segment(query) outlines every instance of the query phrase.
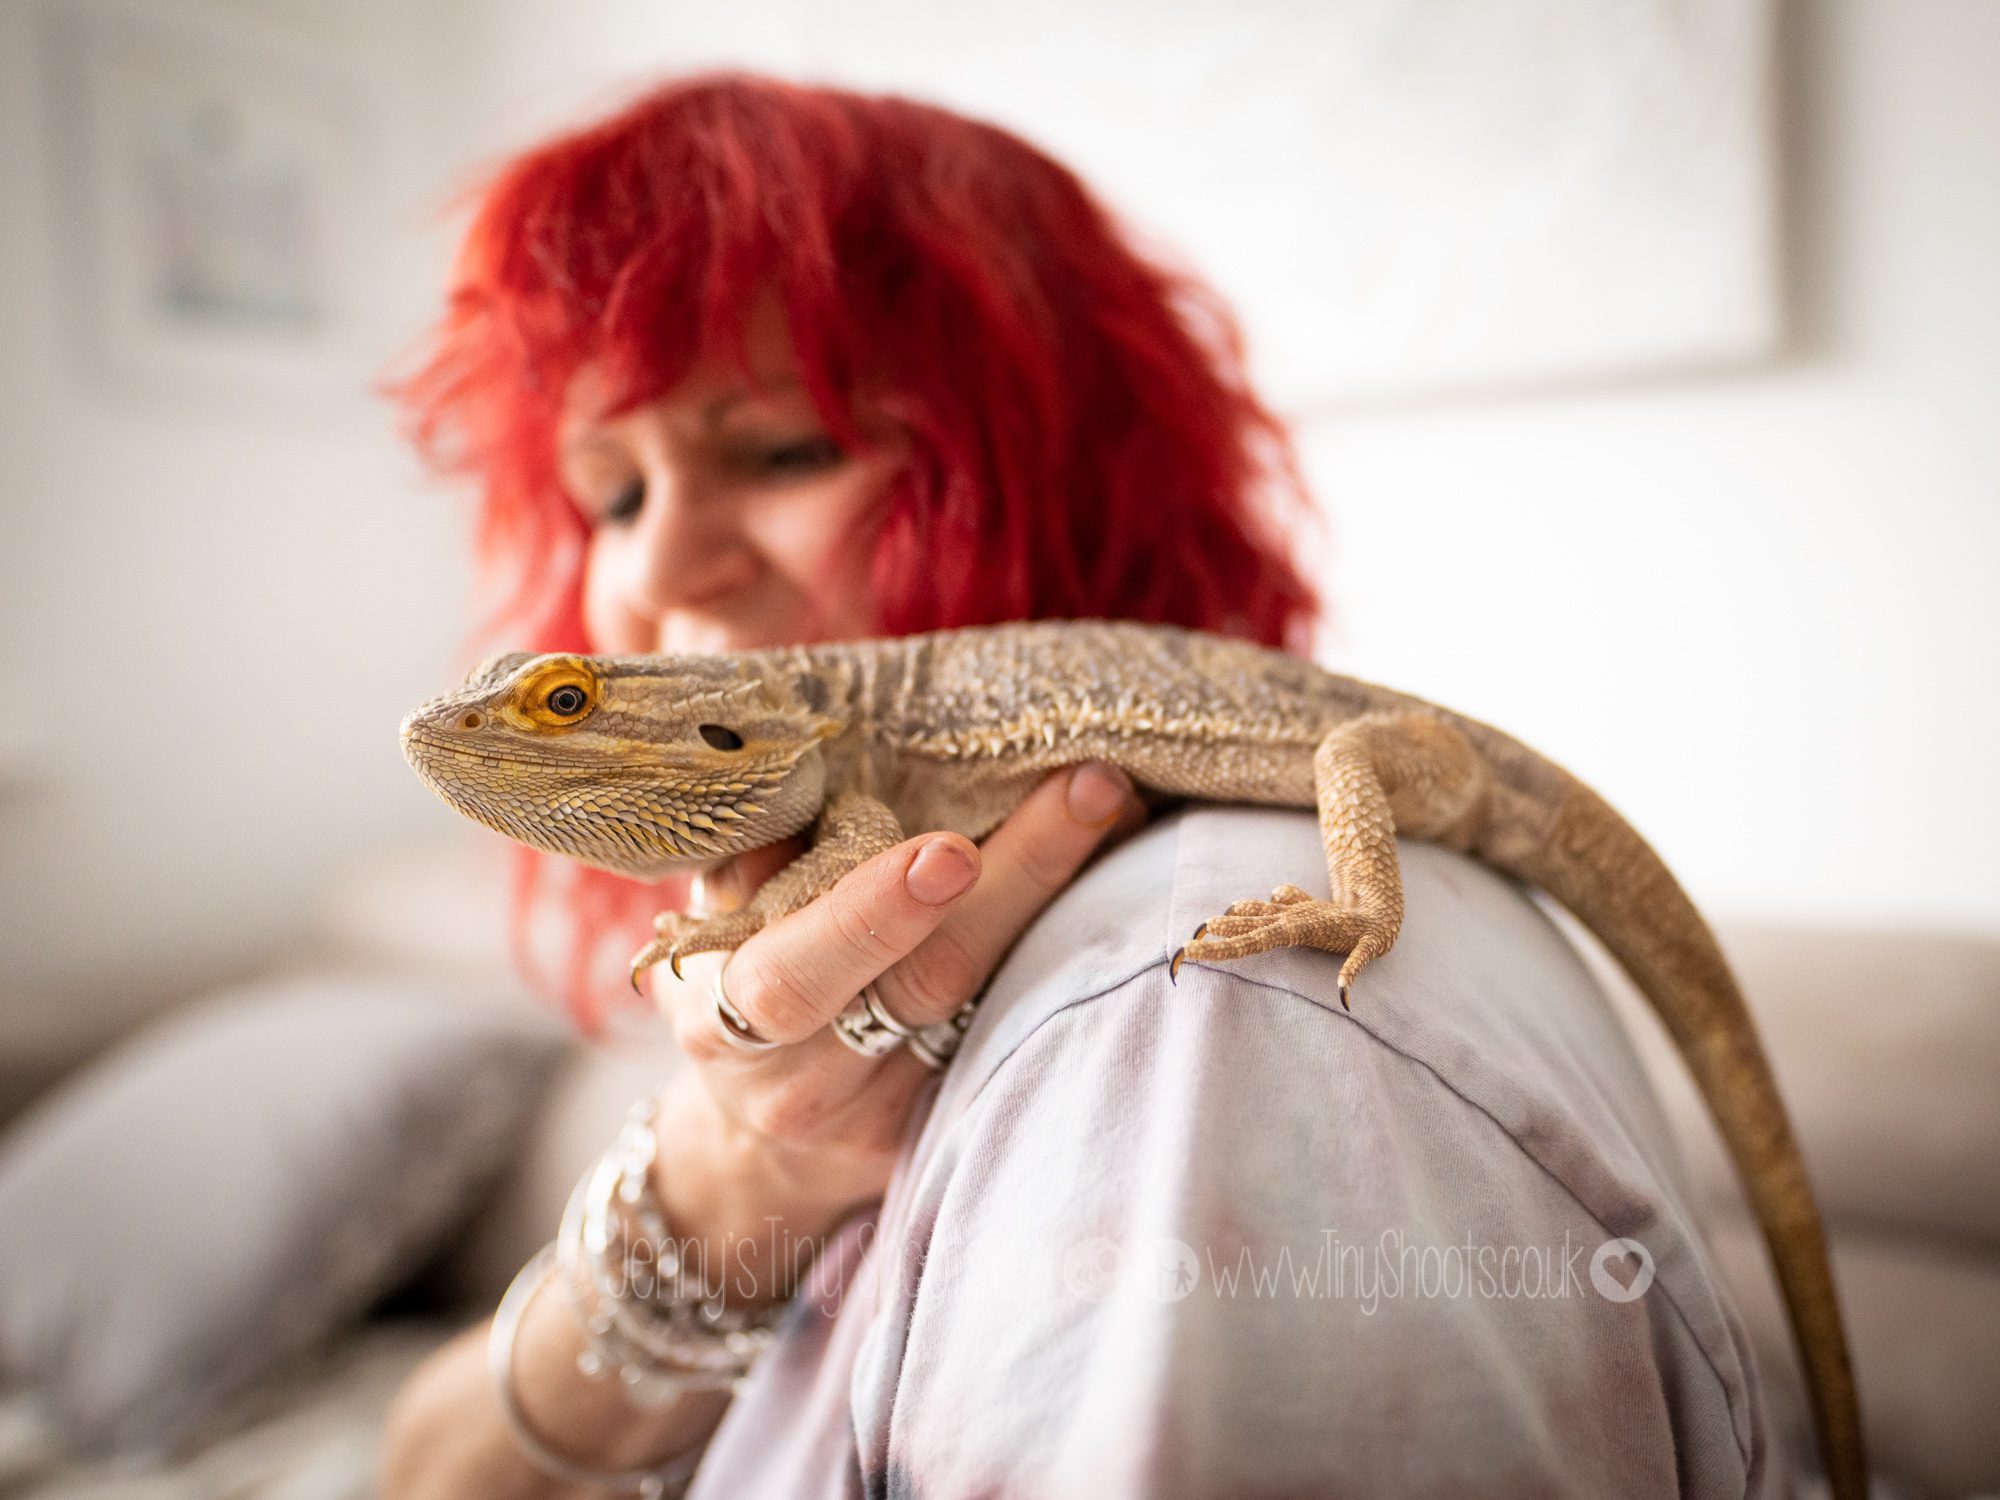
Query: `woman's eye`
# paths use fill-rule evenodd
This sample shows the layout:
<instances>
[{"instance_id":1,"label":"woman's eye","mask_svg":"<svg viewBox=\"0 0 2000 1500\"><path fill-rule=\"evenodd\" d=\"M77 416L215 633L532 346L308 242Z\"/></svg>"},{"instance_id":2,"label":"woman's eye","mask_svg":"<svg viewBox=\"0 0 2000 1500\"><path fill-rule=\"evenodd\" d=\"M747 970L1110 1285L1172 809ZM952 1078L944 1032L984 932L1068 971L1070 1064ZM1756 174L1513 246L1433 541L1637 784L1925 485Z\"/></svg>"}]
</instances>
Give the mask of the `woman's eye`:
<instances>
[{"instance_id":1,"label":"woman's eye","mask_svg":"<svg viewBox=\"0 0 2000 1500\"><path fill-rule=\"evenodd\" d=\"M600 515L601 520L616 523L625 523L637 517L643 505L645 490L643 482L635 479L616 494Z\"/></svg>"},{"instance_id":2,"label":"woman's eye","mask_svg":"<svg viewBox=\"0 0 2000 1500\"><path fill-rule=\"evenodd\" d=\"M816 436L811 438L766 448L757 455L756 463L764 472L781 475L811 473L833 466L844 456L842 450L830 437Z\"/></svg>"}]
</instances>

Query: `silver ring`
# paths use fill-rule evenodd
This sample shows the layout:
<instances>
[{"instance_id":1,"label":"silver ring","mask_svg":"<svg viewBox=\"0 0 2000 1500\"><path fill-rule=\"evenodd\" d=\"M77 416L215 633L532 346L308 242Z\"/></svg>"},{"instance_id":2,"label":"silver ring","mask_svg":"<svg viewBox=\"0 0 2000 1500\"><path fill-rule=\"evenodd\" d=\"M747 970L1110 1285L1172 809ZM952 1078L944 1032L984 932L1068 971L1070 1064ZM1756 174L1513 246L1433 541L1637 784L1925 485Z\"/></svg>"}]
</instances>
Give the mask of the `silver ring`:
<instances>
[{"instance_id":1,"label":"silver ring","mask_svg":"<svg viewBox=\"0 0 2000 1500\"><path fill-rule=\"evenodd\" d=\"M967 1001L948 1019L920 1029L906 1039L905 1046L926 1066L934 1070L943 1070L958 1050L976 1012L978 1002L976 998Z\"/></svg>"},{"instance_id":2,"label":"silver ring","mask_svg":"<svg viewBox=\"0 0 2000 1500\"><path fill-rule=\"evenodd\" d=\"M832 1029L837 1038L852 1051L866 1058L877 1058L887 1054L904 1041L910 1033L898 1023L884 1024L880 1017L885 1013L878 1004L869 1004L872 987L867 987L833 1020Z\"/></svg>"},{"instance_id":3,"label":"silver ring","mask_svg":"<svg viewBox=\"0 0 2000 1500\"><path fill-rule=\"evenodd\" d=\"M890 1012L875 985L871 983L862 988L859 998L876 1024L901 1039L906 1040L917 1033L918 1028L911 1027L901 1021Z\"/></svg>"},{"instance_id":4,"label":"silver ring","mask_svg":"<svg viewBox=\"0 0 2000 1500\"><path fill-rule=\"evenodd\" d=\"M760 1036L728 998L723 990L723 970L719 967L712 978L709 993L717 1018L727 1040L741 1050L760 1051L772 1049L782 1043Z\"/></svg>"}]
</instances>

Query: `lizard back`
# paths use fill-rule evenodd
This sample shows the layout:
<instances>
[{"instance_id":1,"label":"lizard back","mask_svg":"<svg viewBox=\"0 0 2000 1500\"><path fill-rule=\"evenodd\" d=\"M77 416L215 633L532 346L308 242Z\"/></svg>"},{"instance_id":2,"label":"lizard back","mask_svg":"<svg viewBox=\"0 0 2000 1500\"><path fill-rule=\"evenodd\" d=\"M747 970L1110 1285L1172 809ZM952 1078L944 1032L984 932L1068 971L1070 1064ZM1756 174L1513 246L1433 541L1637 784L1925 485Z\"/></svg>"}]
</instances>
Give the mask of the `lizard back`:
<instances>
[{"instance_id":1,"label":"lizard back","mask_svg":"<svg viewBox=\"0 0 2000 1500\"><path fill-rule=\"evenodd\" d=\"M977 839L992 829L1042 777L1061 767L1097 758L1120 764L1141 789L1166 797L1300 807L1314 806L1312 752L1330 728L1371 711L1411 707L1443 715L1476 738L1502 781L1543 807L1558 800L1568 778L1502 732L1411 696L1328 671L1309 660L1250 642L1170 626L1108 621L1057 621L970 628L865 642L793 648L784 655L809 665L822 680L845 681L852 732L834 753L852 784L884 799L909 828L948 829Z\"/></svg>"}]
</instances>

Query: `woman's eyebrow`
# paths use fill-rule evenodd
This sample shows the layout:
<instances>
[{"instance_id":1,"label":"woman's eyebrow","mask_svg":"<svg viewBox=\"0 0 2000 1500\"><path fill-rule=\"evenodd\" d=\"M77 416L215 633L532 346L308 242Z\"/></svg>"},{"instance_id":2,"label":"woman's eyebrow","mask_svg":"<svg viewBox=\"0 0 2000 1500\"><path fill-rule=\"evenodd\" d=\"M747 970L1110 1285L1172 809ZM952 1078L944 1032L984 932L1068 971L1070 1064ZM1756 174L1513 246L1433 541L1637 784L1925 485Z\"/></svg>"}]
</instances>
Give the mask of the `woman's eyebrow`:
<instances>
[{"instance_id":1,"label":"woman's eyebrow","mask_svg":"<svg viewBox=\"0 0 2000 1500\"><path fill-rule=\"evenodd\" d=\"M743 386L722 394L709 402L704 412L704 422L710 427L717 426L733 408L747 401L803 389L804 381L800 376L790 375L760 382L755 386Z\"/></svg>"}]
</instances>

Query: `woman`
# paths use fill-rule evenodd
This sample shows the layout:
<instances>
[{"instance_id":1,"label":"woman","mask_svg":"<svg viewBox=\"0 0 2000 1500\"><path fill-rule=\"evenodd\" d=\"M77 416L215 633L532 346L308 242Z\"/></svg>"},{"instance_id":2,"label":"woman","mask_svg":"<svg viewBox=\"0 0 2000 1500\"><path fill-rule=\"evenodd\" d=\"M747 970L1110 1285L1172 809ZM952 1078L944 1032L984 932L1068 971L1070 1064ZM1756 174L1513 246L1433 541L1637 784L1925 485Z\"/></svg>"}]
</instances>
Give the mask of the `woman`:
<instances>
[{"instance_id":1,"label":"woman","mask_svg":"<svg viewBox=\"0 0 2000 1500\"><path fill-rule=\"evenodd\" d=\"M603 1493L577 1476L653 1470L697 1495L1455 1492L1474 1480L1500 1492L1762 1491L1777 1481L1737 1341L1692 1241L1665 1229L1648 1244L1679 1320L1612 1303L1535 1306L1498 1268L1606 1238L1596 1200L1614 1183L1684 1224L1638 1073L1569 951L1515 891L1452 855L1412 852L1407 936L1349 1020L1330 1004L1334 967L1302 953L1165 982L1165 956L1200 916L1285 879L1323 880L1310 816L1204 810L1152 827L1070 885L1091 856L1144 819L1121 773L1090 766L1051 779L979 848L949 834L913 837L731 954L650 981L690 1065L668 1081L616 1160L690 1263L727 1268L726 1321L783 1306L775 1338L729 1393L668 1386L613 1326L648 1294L525 1272L499 1323L457 1339L413 1377L390 1421L384 1491L394 1497ZM484 194L431 360L405 388L425 436L484 482L486 551L521 570L507 623L541 648L621 652L721 649L1037 617L1124 616L1299 644L1315 605L1269 522L1297 485L1283 435L1245 387L1229 318L1195 285L1140 258L1071 175L1008 134L919 104L735 77L681 82L508 166ZM1494 1258L1493 1297L1382 1296L1380 1242ZM581 956L606 936L635 949L666 894L575 876ZM718 871L697 901L737 902L794 849ZM985 994L961 1050L913 1044ZM1594 1408L1606 1377L1639 1384ZM845 1016L888 1050L839 1034ZM1504 974L1471 963L1499 946ZM1438 1000L1473 984L1478 1006Z\"/></svg>"}]
</instances>

